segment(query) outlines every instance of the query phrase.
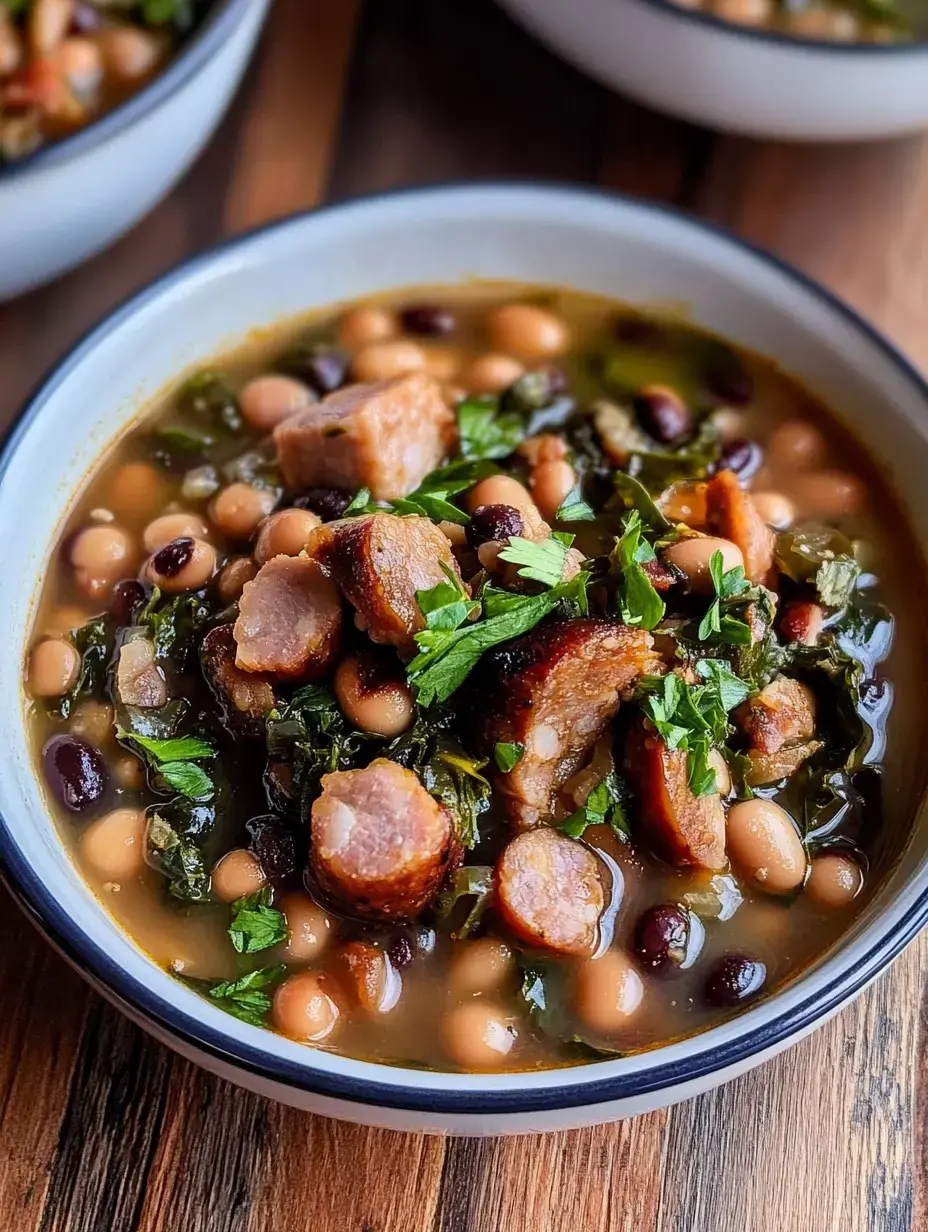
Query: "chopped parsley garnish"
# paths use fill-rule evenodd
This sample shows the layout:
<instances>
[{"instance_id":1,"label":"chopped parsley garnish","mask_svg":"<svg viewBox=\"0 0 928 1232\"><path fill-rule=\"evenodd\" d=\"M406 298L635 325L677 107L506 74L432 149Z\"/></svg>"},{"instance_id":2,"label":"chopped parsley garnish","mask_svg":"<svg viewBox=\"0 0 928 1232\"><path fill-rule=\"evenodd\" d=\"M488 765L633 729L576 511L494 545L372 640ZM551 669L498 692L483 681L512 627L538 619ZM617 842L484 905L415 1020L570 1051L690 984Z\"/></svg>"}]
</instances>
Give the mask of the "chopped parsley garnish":
<instances>
[{"instance_id":1,"label":"chopped parsley garnish","mask_svg":"<svg viewBox=\"0 0 928 1232\"><path fill-rule=\"evenodd\" d=\"M624 838L629 837L630 831L626 810L630 792L623 778L614 769L594 787L584 804L557 827L571 838L581 838L589 825L608 823L618 835Z\"/></svg>"},{"instance_id":2,"label":"chopped parsley garnish","mask_svg":"<svg viewBox=\"0 0 928 1232\"><path fill-rule=\"evenodd\" d=\"M751 643L751 628L743 621L722 612L722 604L736 598L751 587L741 566L736 566L725 572L722 551L715 551L710 559L709 569L715 591L715 597L699 625L698 636L700 640L706 640L715 635L722 641L738 645Z\"/></svg>"},{"instance_id":3,"label":"chopped parsley garnish","mask_svg":"<svg viewBox=\"0 0 928 1232\"><path fill-rule=\"evenodd\" d=\"M208 989L208 996L215 1000L221 1009L242 1020L253 1025L264 1026L272 1004L271 997L263 990L275 984L285 977L287 970L284 964L250 972L234 981L221 982Z\"/></svg>"},{"instance_id":4,"label":"chopped parsley garnish","mask_svg":"<svg viewBox=\"0 0 928 1232\"><path fill-rule=\"evenodd\" d=\"M617 539L610 557L610 562L618 577L617 605L625 624L639 626L647 630L653 629L664 616L665 606L642 565L656 559L654 550L644 537L641 516L637 510L632 510L623 519L623 534Z\"/></svg>"},{"instance_id":5,"label":"chopped parsley garnish","mask_svg":"<svg viewBox=\"0 0 928 1232\"><path fill-rule=\"evenodd\" d=\"M509 773L521 760L524 755L524 746L517 742L497 742L494 747L494 760L499 770L504 773Z\"/></svg>"},{"instance_id":6,"label":"chopped parsley garnish","mask_svg":"<svg viewBox=\"0 0 928 1232\"><path fill-rule=\"evenodd\" d=\"M238 953L247 954L259 952L286 940L288 933L286 917L279 911L270 906L270 890L266 887L256 893L236 900L232 907L232 921L228 931L234 948Z\"/></svg>"},{"instance_id":7,"label":"chopped parsley garnish","mask_svg":"<svg viewBox=\"0 0 928 1232\"><path fill-rule=\"evenodd\" d=\"M205 771L194 763L198 760L215 757L215 749L205 741L194 737L179 737L164 739L156 739L128 732L120 728L117 732L118 737L139 746L147 755L147 759L155 768L168 785L191 800L202 800L210 798L214 791L213 781Z\"/></svg>"},{"instance_id":8,"label":"chopped parsley garnish","mask_svg":"<svg viewBox=\"0 0 928 1232\"><path fill-rule=\"evenodd\" d=\"M513 452L526 434L526 417L517 411L500 411L500 398L492 396L464 398L457 406L457 416L461 457L467 460L480 460L504 458Z\"/></svg>"},{"instance_id":9,"label":"chopped parsley garnish","mask_svg":"<svg viewBox=\"0 0 928 1232\"><path fill-rule=\"evenodd\" d=\"M499 552L499 558L507 562L521 566L517 571L519 576L527 580L532 580L548 587L553 587L562 582L566 564L569 545L559 536L552 536L538 543L518 536L509 537L507 546Z\"/></svg>"},{"instance_id":10,"label":"chopped parsley garnish","mask_svg":"<svg viewBox=\"0 0 928 1232\"><path fill-rule=\"evenodd\" d=\"M728 713L750 696L750 686L733 674L725 662L715 659L705 659L696 664L695 670L703 683L688 684L673 672L661 677L647 677L641 682L642 707L669 750L681 749L687 751L689 786L695 796L709 795L716 790L715 772L707 763L712 748L725 743L729 733Z\"/></svg>"},{"instance_id":11,"label":"chopped parsley garnish","mask_svg":"<svg viewBox=\"0 0 928 1232\"><path fill-rule=\"evenodd\" d=\"M586 521L594 521L596 517L595 511L581 496L579 489L575 488L567 496L555 513L555 521L563 522Z\"/></svg>"},{"instance_id":12,"label":"chopped parsley garnish","mask_svg":"<svg viewBox=\"0 0 928 1232\"><path fill-rule=\"evenodd\" d=\"M466 490L479 480L497 472L497 468L489 460L467 459L454 462L430 472L418 487L406 496L390 502L373 502L369 489L363 488L358 491L343 513L343 517L361 514L388 512L401 516L414 515L428 518L435 522L447 521L466 526L470 519L469 515L456 506L451 498Z\"/></svg>"}]
</instances>

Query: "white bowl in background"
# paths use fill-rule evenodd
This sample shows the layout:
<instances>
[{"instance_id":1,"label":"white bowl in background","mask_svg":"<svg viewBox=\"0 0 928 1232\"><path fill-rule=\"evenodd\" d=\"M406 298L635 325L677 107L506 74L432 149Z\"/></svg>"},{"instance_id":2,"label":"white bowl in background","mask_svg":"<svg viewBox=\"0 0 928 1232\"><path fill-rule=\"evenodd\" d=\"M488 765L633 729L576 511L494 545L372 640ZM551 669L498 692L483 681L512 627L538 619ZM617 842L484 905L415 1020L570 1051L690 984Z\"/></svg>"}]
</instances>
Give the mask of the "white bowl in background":
<instances>
[{"instance_id":1,"label":"white bowl in background","mask_svg":"<svg viewBox=\"0 0 928 1232\"><path fill-rule=\"evenodd\" d=\"M109 245L148 212L187 170L214 131L240 81L260 31L270 0L220 0L161 72L125 102L69 137L53 142L20 161L0 167L0 301L58 276Z\"/></svg>"},{"instance_id":2,"label":"white bowl in background","mask_svg":"<svg viewBox=\"0 0 928 1232\"><path fill-rule=\"evenodd\" d=\"M756 137L805 140L861 140L912 132L928 126L928 41L884 45L811 40L729 22L667 0L499 0L509 13L554 50L581 70L638 101L694 123Z\"/></svg>"},{"instance_id":3,"label":"white bowl in background","mask_svg":"<svg viewBox=\"0 0 928 1232\"><path fill-rule=\"evenodd\" d=\"M411 190L318 210L237 239L186 263L118 309L76 347L35 397L0 455L0 525L17 528L5 541L0 596L8 636L0 640L0 855L5 878L37 923L82 973L135 1020L184 1055L235 1082L303 1108L368 1124L425 1131L483 1134L581 1126L646 1111L698 1093L741 1073L805 1035L868 985L928 919L927 818L906 795L905 815L917 820L916 834L883 886L837 946L769 998L703 1034L641 1054L558 1070L490 1075L430 1072L362 1061L305 1046L235 1020L157 967L109 917L70 861L47 812L30 748L21 673L35 604L63 518L100 455L169 381L263 326L331 303L410 284L453 283L477 277L564 285L645 305L687 302L696 321L742 345L772 355L824 395L892 477L924 539L928 529L928 385L887 342L827 292L744 243L668 209L590 190L500 184ZM916 766L917 723L894 732L895 756Z\"/></svg>"}]
</instances>

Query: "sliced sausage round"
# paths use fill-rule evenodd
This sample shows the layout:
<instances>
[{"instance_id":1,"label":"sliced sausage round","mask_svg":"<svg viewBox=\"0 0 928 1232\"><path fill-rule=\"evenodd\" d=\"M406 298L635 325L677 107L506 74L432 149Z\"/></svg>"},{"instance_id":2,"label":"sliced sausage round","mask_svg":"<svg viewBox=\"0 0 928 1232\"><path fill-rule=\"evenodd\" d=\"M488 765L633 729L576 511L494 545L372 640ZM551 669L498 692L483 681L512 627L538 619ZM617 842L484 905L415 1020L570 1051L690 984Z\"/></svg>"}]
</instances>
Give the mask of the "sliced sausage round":
<instances>
[{"instance_id":1,"label":"sliced sausage round","mask_svg":"<svg viewBox=\"0 0 928 1232\"><path fill-rule=\"evenodd\" d=\"M267 562L251 582L245 584L239 604L239 615L234 627L234 636L237 647L235 666L249 672L265 672L289 678L315 679L324 674L331 665L337 652L342 620L341 601L336 587L317 562L306 558L279 556Z\"/></svg>"},{"instance_id":2,"label":"sliced sausage round","mask_svg":"<svg viewBox=\"0 0 928 1232\"><path fill-rule=\"evenodd\" d=\"M264 731L265 717L275 704L275 697L270 684L260 675L244 671L236 665L236 645L231 622L213 628L204 639L199 653L204 676L218 705L224 726L233 736L261 736Z\"/></svg>"},{"instance_id":3,"label":"sliced sausage round","mask_svg":"<svg viewBox=\"0 0 928 1232\"><path fill-rule=\"evenodd\" d=\"M460 861L461 847L450 812L427 792L413 772L381 757L365 768L329 774L322 778L322 794L312 803L310 863L320 888L335 906L357 917L389 921L415 919L437 894L447 872Z\"/></svg>"},{"instance_id":4,"label":"sliced sausage round","mask_svg":"<svg viewBox=\"0 0 928 1232\"><path fill-rule=\"evenodd\" d=\"M496 868L497 908L502 919L515 935L527 944L557 953L589 956L595 951L599 937L599 922L606 900L599 859L589 847L548 827L540 827L512 839L500 855Z\"/></svg>"}]
</instances>

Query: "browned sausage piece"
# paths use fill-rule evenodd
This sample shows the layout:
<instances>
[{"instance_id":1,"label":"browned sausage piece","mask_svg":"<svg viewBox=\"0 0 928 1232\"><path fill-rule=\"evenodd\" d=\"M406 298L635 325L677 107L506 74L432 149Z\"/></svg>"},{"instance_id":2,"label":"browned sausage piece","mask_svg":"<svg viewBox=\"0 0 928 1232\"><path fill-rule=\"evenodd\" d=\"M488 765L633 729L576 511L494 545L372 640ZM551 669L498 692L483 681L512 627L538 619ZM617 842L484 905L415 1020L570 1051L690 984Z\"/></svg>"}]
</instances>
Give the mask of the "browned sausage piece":
<instances>
[{"instance_id":1,"label":"browned sausage piece","mask_svg":"<svg viewBox=\"0 0 928 1232\"><path fill-rule=\"evenodd\" d=\"M524 755L509 773L496 776L496 787L505 797L509 819L522 828L538 824L551 812L553 794L576 770L618 710L622 694L634 686L641 676L663 672L663 663L653 654L650 634L612 620L571 620L542 626L487 657L481 679L490 691L487 702L481 701L484 741L490 754L496 741L522 744Z\"/></svg>"},{"instance_id":2,"label":"browned sausage piece","mask_svg":"<svg viewBox=\"0 0 928 1232\"><path fill-rule=\"evenodd\" d=\"M342 619L341 601L335 585L316 561L301 557L278 556L266 563L253 580L245 584L239 604L239 615L234 626L234 637L237 644L236 666L249 672L263 672L291 678L314 679L324 674L331 665L337 651Z\"/></svg>"},{"instance_id":3,"label":"browned sausage piece","mask_svg":"<svg viewBox=\"0 0 928 1232\"><path fill-rule=\"evenodd\" d=\"M166 681L155 660L155 649L153 641L149 637L137 636L123 643L119 652L116 673L116 693L122 704L142 708L156 708L165 705L168 698Z\"/></svg>"},{"instance_id":4,"label":"browned sausage piece","mask_svg":"<svg viewBox=\"0 0 928 1232\"><path fill-rule=\"evenodd\" d=\"M628 769L638 782L641 800L641 824L660 853L673 864L718 869L726 867L725 815L720 796L716 793L700 797L695 796L689 786L687 753L683 750L668 750L660 737L639 727L631 733L627 752Z\"/></svg>"},{"instance_id":5,"label":"browned sausage piece","mask_svg":"<svg viewBox=\"0 0 928 1232\"><path fill-rule=\"evenodd\" d=\"M322 793L313 803L311 813L311 865L320 888L337 907L362 918L390 921L415 919L436 896L447 872L459 862L462 852L450 812L428 793L413 772L381 757L362 769L326 774L322 779Z\"/></svg>"},{"instance_id":6,"label":"browned sausage piece","mask_svg":"<svg viewBox=\"0 0 928 1232\"><path fill-rule=\"evenodd\" d=\"M779 621L780 632L785 641L807 645L816 645L824 624L825 614L823 607L817 603L806 600L792 600L785 605Z\"/></svg>"},{"instance_id":7,"label":"browned sausage piece","mask_svg":"<svg viewBox=\"0 0 928 1232\"><path fill-rule=\"evenodd\" d=\"M530 945L563 954L590 955L596 948L599 933L598 924L606 901L598 859L588 847L548 827L543 826L515 837L502 852L496 866L496 905L502 920L517 937Z\"/></svg>"},{"instance_id":8,"label":"browned sausage piece","mask_svg":"<svg viewBox=\"0 0 928 1232\"><path fill-rule=\"evenodd\" d=\"M409 494L448 454L454 443L455 421L436 380L420 371L384 381L346 386L289 417L275 428L274 437L284 481L291 490L319 485L354 490L365 486L377 500L393 500Z\"/></svg>"},{"instance_id":9,"label":"browned sausage piece","mask_svg":"<svg viewBox=\"0 0 928 1232\"><path fill-rule=\"evenodd\" d=\"M394 645L405 655L417 650L412 637L426 626L416 600L416 591L431 588L446 578L442 565L460 575L446 536L427 519L415 516L403 517L385 513L341 520L323 525L311 534L307 548L308 554L323 565L358 612L358 622L375 642Z\"/></svg>"},{"instance_id":10,"label":"browned sausage piece","mask_svg":"<svg viewBox=\"0 0 928 1232\"><path fill-rule=\"evenodd\" d=\"M742 489L735 474L728 470L723 470L713 477L706 490L708 524L715 533L734 542L742 552L746 577L753 583L763 583L772 569L775 540L775 535L759 514L749 493Z\"/></svg>"},{"instance_id":11,"label":"browned sausage piece","mask_svg":"<svg viewBox=\"0 0 928 1232\"><path fill-rule=\"evenodd\" d=\"M763 754L775 754L784 748L810 739L815 734L815 703L813 694L803 683L791 678L780 675L753 697L742 704L733 714L734 721L747 735L752 749Z\"/></svg>"},{"instance_id":12,"label":"browned sausage piece","mask_svg":"<svg viewBox=\"0 0 928 1232\"><path fill-rule=\"evenodd\" d=\"M200 654L203 673L220 709L224 726L234 735L259 736L263 732L265 715L274 707L275 699L271 685L259 675L243 671L235 665L236 645L231 622L216 627L209 632L202 643Z\"/></svg>"}]
</instances>

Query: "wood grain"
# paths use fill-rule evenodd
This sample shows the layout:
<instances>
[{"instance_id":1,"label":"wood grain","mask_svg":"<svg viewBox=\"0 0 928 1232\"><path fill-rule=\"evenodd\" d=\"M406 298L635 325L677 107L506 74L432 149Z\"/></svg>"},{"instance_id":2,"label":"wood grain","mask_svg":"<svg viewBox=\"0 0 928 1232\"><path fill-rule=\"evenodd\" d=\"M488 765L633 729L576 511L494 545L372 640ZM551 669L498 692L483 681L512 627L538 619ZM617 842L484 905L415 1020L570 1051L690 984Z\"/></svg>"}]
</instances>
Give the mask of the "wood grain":
<instances>
[{"instance_id":1,"label":"wood grain","mask_svg":"<svg viewBox=\"0 0 928 1232\"><path fill-rule=\"evenodd\" d=\"M0 1227L22 1232L479 1232L921 1232L928 1227L928 997L924 993L928 940L920 940L863 999L797 1048L718 1092L632 1122L546 1137L442 1141L342 1125L280 1107L207 1076L148 1039L87 990L0 895L0 927L7 942L0 964ZM698 210L799 264L853 301L928 367L928 251L922 239L928 210L928 138L834 150L727 140L652 114L588 81L535 44L487 0L277 0L257 61L229 115L192 174L135 231L83 269L0 310L0 422L9 422L27 389L98 315L179 259L219 237L319 201L415 182L493 176L591 181Z\"/></svg>"}]
</instances>

